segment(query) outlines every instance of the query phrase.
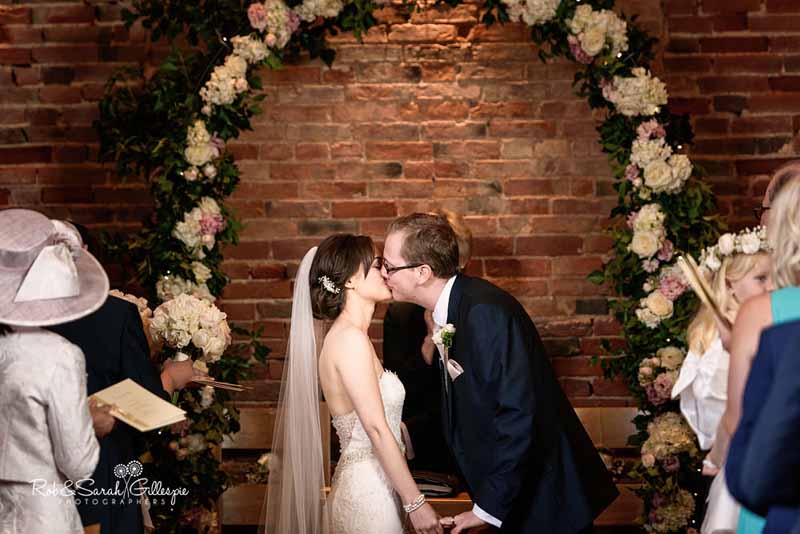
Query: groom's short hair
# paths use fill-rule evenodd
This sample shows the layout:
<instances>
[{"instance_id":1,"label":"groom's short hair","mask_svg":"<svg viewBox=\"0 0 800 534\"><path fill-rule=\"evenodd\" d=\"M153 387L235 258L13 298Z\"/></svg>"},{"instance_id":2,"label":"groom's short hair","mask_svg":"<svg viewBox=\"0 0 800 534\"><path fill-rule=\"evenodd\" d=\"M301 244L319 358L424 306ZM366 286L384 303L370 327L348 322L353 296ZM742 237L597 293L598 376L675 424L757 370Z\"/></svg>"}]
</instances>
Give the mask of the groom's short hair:
<instances>
[{"instance_id":1,"label":"groom's short hair","mask_svg":"<svg viewBox=\"0 0 800 534\"><path fill-rule=\"evenodd\" d=\"M425 264L429 266L437 278L450 278L457 273L459 266L459 251L457 237L453 229L445 218L439 215L422 213L415 213L395 219L390 225L387 233L401 232L404 237L401 254L409 264Z\"/></svg>"}]
</instances>

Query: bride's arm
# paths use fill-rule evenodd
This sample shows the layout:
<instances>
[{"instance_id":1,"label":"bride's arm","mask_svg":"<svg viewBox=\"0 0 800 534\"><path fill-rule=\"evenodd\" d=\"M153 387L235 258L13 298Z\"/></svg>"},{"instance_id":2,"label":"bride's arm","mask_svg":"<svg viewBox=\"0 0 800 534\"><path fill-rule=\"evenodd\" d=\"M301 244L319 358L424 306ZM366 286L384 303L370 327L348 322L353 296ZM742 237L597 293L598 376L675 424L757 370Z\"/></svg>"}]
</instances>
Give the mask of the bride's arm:
<instances>
[{"instance_id":1,"label":"bride's arm","mask_svg":"<svg viewBox=\"0 0 800 534\"><path fill-rule=\"evenodd\" d=\"M387 423L380 392L378 379L375 372L372 346L367 336L361 332L354 329L341 332L330 348L330 352L346 355L336 361L336 368L344 388L352 403L362 425L370 439L376 456L403 504L413 503L420 494L397 442ZM417 531L427 533L441 532L437 516L431 507L427 504L412 514L412 520Z\"/></svg>"}]
</instances>

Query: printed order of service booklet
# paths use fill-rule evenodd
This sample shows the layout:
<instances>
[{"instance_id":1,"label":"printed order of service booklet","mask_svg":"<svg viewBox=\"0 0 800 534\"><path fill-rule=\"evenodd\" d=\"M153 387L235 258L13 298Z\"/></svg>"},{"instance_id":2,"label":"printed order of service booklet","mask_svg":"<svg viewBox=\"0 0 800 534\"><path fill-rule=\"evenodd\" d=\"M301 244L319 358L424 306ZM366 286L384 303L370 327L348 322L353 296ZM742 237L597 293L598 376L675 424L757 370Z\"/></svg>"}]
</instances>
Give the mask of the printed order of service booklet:
<instances>
[{"instance_id":1,"label":"printed order of service booklet","mask_svg":"<svg viewBox=\"0 0 800 534\"><path fill-rule=\"evenodd\" d=\"M102 405L112 405L111 415L142 432L146 432L185 420L185 411L162 399L130 379L127 379L91 395Z\"/></svg>"}]
</instances>

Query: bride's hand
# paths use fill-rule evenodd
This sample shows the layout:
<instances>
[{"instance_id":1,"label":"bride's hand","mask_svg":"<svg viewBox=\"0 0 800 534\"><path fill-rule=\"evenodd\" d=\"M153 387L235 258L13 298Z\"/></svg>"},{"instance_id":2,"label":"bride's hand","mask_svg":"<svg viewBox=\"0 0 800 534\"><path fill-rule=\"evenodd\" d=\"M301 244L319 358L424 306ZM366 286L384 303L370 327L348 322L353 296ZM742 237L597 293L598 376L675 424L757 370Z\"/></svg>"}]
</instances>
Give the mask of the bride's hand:
<instances>
[{"instance_id":1,"label":"bride's hand","mask_svg":"<svg viewBox=\"0 0 800 534\"><path fill-rule=\"evenodd\" d=\"M416 533L421 534L442 534L443 530L439 520L438 516L430 504L426 503L410 514L409 517Z\"/></svg>"}]
</instances>

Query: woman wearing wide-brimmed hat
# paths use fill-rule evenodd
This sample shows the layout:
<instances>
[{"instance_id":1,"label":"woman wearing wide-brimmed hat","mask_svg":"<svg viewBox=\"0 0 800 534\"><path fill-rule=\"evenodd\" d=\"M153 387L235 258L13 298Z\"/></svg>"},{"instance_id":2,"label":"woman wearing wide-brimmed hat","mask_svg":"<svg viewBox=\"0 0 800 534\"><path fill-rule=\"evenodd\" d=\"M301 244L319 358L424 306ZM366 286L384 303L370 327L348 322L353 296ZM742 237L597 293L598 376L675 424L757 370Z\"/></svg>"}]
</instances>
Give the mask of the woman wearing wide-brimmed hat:
<instances>
[{"instance_id":1,"label":"woman wearing wide-brimmed hat","mask_svg":"<svg viewBox=\"0 0 800 534\"><path fill-rule=\"evenodd\" d=\"M83 530L75 504L74 487L68 482L89 478L97 464L99 451L86 396L85 358L81 350L58 335L41 328L75 320L93 312L105 301L109 288L108 278L97 260L81 247L81 242L68 226L32 210L8 209L0 212L0 325L5 325L0 331L0 532L4 534L82 534Z\"/></svg>"}]
</instances>

